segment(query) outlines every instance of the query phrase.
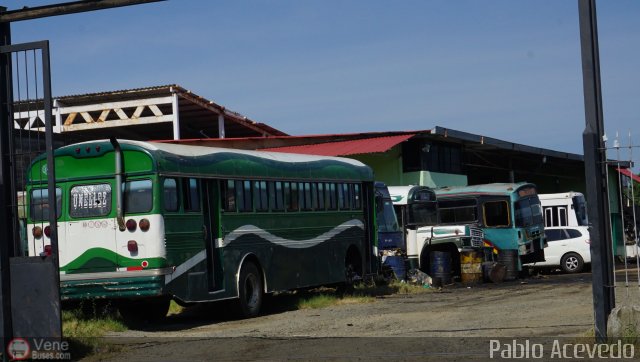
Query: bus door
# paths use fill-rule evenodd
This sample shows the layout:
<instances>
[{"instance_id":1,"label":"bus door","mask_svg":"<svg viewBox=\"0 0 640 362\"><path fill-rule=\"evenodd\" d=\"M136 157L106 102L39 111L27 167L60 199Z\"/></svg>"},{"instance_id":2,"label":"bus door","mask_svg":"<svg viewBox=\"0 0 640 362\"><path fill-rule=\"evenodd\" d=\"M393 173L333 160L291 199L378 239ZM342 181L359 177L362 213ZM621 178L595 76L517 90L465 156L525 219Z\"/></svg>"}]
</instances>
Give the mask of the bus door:
<instances>
[{"instance_id":1,"label":"bus door","mask_svg":"<svg viewBox=\"0 0 640 362\"><path fill-rule=\"evenodd\" d=\"M222 258L220 250L222 238L220 234L220 180L202 180L203 220L203 226L206 255L206 266L208 286L209 292L213 292L223 289Z\"/></svg>"}]
</instances>

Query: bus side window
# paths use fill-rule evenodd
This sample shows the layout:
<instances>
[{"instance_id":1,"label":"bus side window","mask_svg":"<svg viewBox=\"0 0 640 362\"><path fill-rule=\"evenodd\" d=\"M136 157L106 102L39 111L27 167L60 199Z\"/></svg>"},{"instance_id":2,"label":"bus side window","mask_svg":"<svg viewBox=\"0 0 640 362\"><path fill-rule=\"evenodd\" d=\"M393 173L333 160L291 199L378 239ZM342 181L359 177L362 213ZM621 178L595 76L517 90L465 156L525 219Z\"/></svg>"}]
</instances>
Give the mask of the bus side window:
<instances>
[{"instance_id":1,"label":"bus side window","mask_svg":"<svg viewBox=\"0 0 640 362\"><path fill-rule=\"evenodd\" d=\"M350 208L350 207L349 203L350 199L348 191L348 184L343 183L339 183L338 185L337 183L338 201L338 207L342 210L346 210Z\"/></svg>"},{"instance_id":2,"label":"bus side window","mask_svg":"<svg viewBox=\"0 0 640 362\"><path fill-rule=\"evenodd\" d=\"M351 191L351 184L343 184L342 186L344 195L344 199L345 209L353 209Z\"/></svg>"},{"instance_id":3,"label":"bus side window","mask_svg":"<svg viewBox=\"0 0 640 362\"><path fill-rule=\"evenodd\" d=\"M559 207L558 210L559 221L559 225L557 226L566 226L568 225L567 216L567 211L566 207Z\"/></svg>"},{"instance_id":4,"label":"bus side window","mask_svg":"<svg viewBox=\"0 0 640 362\"><path fill-rule=\"evenodd\" d=\"M319 208L318 203L318 198L317 183L311 183L310 185L311 201L311 205L312 209L316 210Z\"/></svg>"},{"instance_id":5,"label":"bus side window","mask_svg":"<svg viewBox=\"0 0 640 362\"><path fill-rule=\"evenodd\" d=\"M313 209L311 198L311 194L310 183L301 183L299 184L300 188L300 193L301 199L305 200L301 202L301 209L305 210L309 210Z\"/></svg>"},{"instance_id":6,"label":"bus side window","mask_svg":"<svg viewBox=\"0 0 640 362\"><path fill-rule=\"evenodd\" d=\"M553 226L553 221L552 223L553 217L553 209L550 207L546 207L548 208L544 208L544 211L545 227L548 227Z\"/></svg>"},{"instance_id":7,"label":"bus side window","mask_svg":"<svg viewBox=\"0 0 640 362\"><path fill-rule=\"evenodd\" d=\"M285 206L284 198L285 194L284 196L283 182L275 182L275 206L274 204L273 210L282 211L284 210L284 204Z\"/></svg>"},{"instance_id":8,"label":"bus side window","mask_svg":"<svg viewBox=\"0 0 640 362\"><path fill-rule=\"evenodd\" d=\"M152 180L135 180L123 183L124 195L124 210L125 214L130 213L142 213L151 211L153 206L152 189Z\"/></svg>"},{"instance_id":9,"label":"bus side window","mask_svg":"<svg viewBox=\"0 0 640 362\"><path fill-rule=\"evenodd\" d=\"M326 190L328 196L327 199L327 203L328 209L332 210L336 210L337 209L336 190L336 184L334 183L330 183L326 185L328 186Z\"/></svg>"},{"instance_id":10,"label":"bus side window","mask_svg":"<svg viewBox=\"0 0 640 362\"><path fill-rule=\"evenodd\" d=\"M175 179L171 178L164 179L163 188L163 197L164 201L163 202L165 211L173 212L178 211L179 207L179 201L178 196L177 183Z\"/></svg>"},{"instance_id":11,"label":"bus side window","mask_svg":"<svg viewBox=\"0 0 640 362\"><path fill-rule=\"evenodd\" d=\"M272 211L276 210L276 200L275 185L274 181L269 181L267 182L268 202L268 208L271 212Z\"/></svg>"},{"instance_id":12,"label":"bus side window","mask_svg":"<svg viewBox=\"0 0 640 362\"><path fill-rule=\"evenodd\" d=\"M321 183L317 183L318 201L318 207L316 207L320 210L324 210L325 208L325 187L324 189L325 184Z\"/></svg>"},{"instance_id":13,"label":"bus side window","mask_svg":"<svg viewBox=\"0 0 640 362\"><path fill-rule=\"evenodd\" d=\"M298 211L299 206L298 199L298 187L297 183L291 181L290 186L290 202L288 206L288 211Z\"/></svg>"},{"instance_id":14,"label":"bus side window","mask_svg":"<svg viewBox=\"0 0 640 362\"><path fill-rule=\"evenodd\" d=\"M242 201L238 198L239 211L244 212L253 212L252 198L252 194L251 181L246 180L244 181L237 181L236 186L236 192L242 194ZM240 187L238 187L238 183L240 183Z\"/></svg>"},{"instance_id":15,"label":"bus side window","mask_svg":"<svg viewBox=\"0 0 640 362\"><path fill-rule=\"evenodd\" d=\"M298 198L299 206L300 210L306 210L308 209L308 205L306 203L304 191L304 183L300 182L299 184L298 182Z\"/></svg>"},{"instance_id":16,"label":"bus side window","mask_svg":"<svg viewBox=\"0 0 640 362\"><path fill-rule=\"evenodd\" d=\"M182 179L182 187L184 207L184 212L198 212L201 210L200 205L200 200L199 183L197 179L194 178Z\"/></svg>"},{"instance_id":17,"label":"bus side window","mask_svg":"<svg viewBox=\"0 0 640 362\"><path fill-rule=\"evenodd\" d=\"M361 209L361 204L360 185L358 184L353 184L353 208L358 210Z\"/></svg>"},{"instance_id":18,"label":"bus side window","mask_svg":"<svg viewBox=\"0 0 640 362\"><path fill-rule=\"evenodd\" d=\"M254 203L256 211L268 211L268 195L266 181L254 181L254 186L253 190L254 196Z\"/></svg>"},{"instance_id":19,"label":"bus side window","mask_svg":"<svg viewBox=\"0 0 640 362\"><path fill-rule=\"evenodd\" d=\"M223 209L227 212L236 212L236 207L235 184L235 180L228 180L222 183L223 189L224 201Z\"/></svg>"}]
</instances>

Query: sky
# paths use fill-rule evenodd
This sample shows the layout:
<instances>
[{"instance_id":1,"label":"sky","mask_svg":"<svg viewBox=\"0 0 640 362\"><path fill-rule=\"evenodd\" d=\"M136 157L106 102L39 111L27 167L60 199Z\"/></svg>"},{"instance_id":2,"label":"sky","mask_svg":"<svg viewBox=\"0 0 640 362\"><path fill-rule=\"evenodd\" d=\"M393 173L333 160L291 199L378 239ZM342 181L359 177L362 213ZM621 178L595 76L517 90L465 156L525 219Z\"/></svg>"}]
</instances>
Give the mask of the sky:
<instances>
[{"instance_id":1,"label":"sky","mask_svg":"<svg viewBox=\"0 0 640 362\"><path fill-rule=\"evenodd\" d=\"M13 43L50 40L53 95L58 96L176 84L230 109L292 135L414 130L424 130L438 126L553 150L583 154L582 137L585 122L577 0L276 0L171 0L162 2L13 23L12 30ZM598 1L597 8L605 130L611 147L618 132L621 150L610 150L608 157L640 162L640 148L628 148L630 144L640 145L640 7L640 0ZM9 10L65 1L0 1Z\"/></svg>"}]
</instances>

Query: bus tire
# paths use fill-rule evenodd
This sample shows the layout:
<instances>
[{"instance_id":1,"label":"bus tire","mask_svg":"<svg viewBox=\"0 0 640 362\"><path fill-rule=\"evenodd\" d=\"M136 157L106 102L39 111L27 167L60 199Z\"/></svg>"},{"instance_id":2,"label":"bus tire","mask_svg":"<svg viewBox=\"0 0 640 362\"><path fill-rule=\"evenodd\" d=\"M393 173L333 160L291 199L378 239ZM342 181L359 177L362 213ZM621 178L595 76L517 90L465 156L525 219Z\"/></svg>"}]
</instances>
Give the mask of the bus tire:
<instances>
[{"instance_id":1,"label":"bus tire","mask_svg":"<svg viewBox=\"0 0 640 362\"><path fill-rule=\"evenodd\" d=\"M166 297L158 297L153 299L131 300L123 301L119 303L118 310L124 321L130 323L158 322L165 318L169 310L171 299Z\"/></svg>"},{"instance_id":2,"label":"bus tire","mask_svg":"<svg viewBox=\"0 0 640 362\"><path fill-rule=\"evenodd\" d=\"M259 315L264 296L263 291L264 288L261 274L257 266L252 261L246 261L242 266L239 276L238 287L238 294L239 298L238 303L238 311L241 317L248 318L255 317Z\"/></svg>"},{"instance_id":3,"label":"bus tire","mask_svg":"<svg viewBox=\"0 0 640 362\"><path fill-rule=\"evenodd\" d=\"M352 245L348 249L346 253L345 262L345 267L344 271L345 275L345 280L337 285L336 291L340 295L348 294L353 292L357 283L362 280L363 276L362 264L361 259L360 253L356 247Z\"/></svg>"}]
</instances>

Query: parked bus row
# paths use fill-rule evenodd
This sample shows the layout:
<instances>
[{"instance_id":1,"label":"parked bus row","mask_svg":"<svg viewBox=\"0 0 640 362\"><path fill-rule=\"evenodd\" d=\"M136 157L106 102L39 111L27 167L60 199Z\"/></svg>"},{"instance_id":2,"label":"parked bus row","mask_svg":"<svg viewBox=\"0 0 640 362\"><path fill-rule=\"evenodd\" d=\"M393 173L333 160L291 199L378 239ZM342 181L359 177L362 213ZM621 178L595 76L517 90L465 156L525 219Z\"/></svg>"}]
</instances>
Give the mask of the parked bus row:
<instances>
[{"instance_id":1,"label":"parked bus row","mask_svg":"<svg viewBox=\"0 0 640 362\"><path fill-rule=\"evenodd\" d=\"M487 260L509 251L516 259L514 268L544 260L544 212L533 183L482 185L433 189L422 186L391 186L375 183L371 169L359 161L343 158L225 149L111 139L71 145L54 150L56 170L55 209L49 205L45 155L34 160L27 174L27 240L29 256L51 255L51 224L57 225L62 300L104 298L116 300L123 316L152 319L166 314L171 298L184 305L235 298L240 314L247 317L258 315L264 294L322 285L347 285L360 278L380 272L380 257L388 250L400 250L406 255L408 267L429 272L434 252L446 252L456 261L464 250L481 251ZM575 195L571 197L577 217L574 221L567 210L553 209L546 220L584 222L584 200ZM453 262L453 272L460 274L460 263Z\"/></svg>"},{"instance_id":2,"label":"parked bus row","mask_svg":"<svg viewBox=\"0 0 640 362\"><path fill-rule=\"evenodd\" d=\"M50 213L46 180L46 158L42 156L34 161L28 173L28 249L31 256L51 254L51 223L57 223L61 288L61 299L104 298L117 300L124 316L152 319L166 314L170 299L186 304L236 298L241 315L248 317L258 315L264 294L312 286L350 282L354 277L377 272L373 176L371 169L358 161L340 158L247 151L120 140L94 141L63 147L55 151L56 179L56 213Z\"/></svg>"}]
</instances>

